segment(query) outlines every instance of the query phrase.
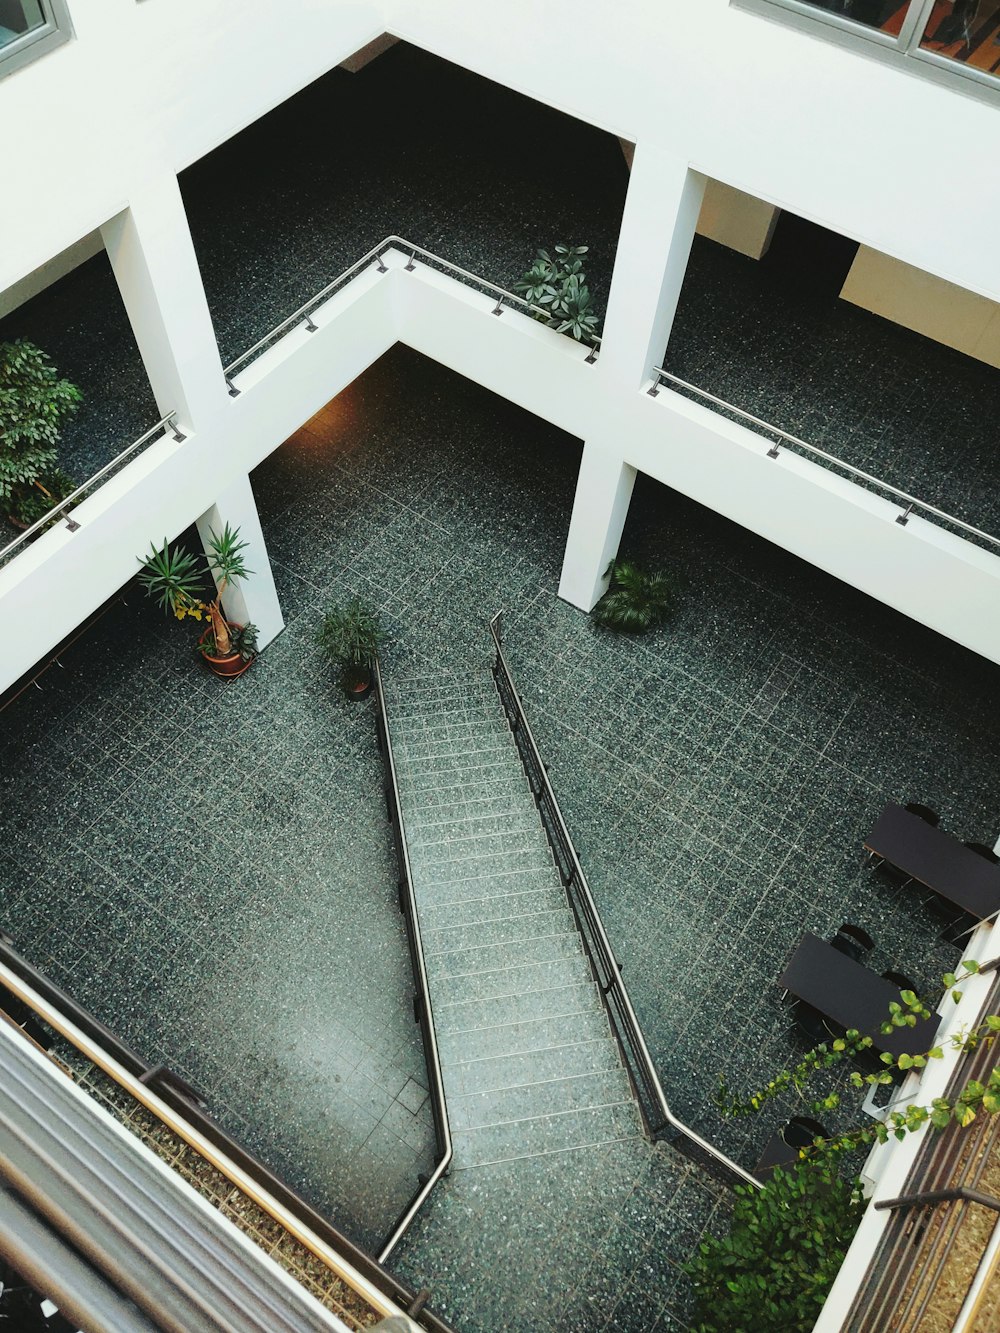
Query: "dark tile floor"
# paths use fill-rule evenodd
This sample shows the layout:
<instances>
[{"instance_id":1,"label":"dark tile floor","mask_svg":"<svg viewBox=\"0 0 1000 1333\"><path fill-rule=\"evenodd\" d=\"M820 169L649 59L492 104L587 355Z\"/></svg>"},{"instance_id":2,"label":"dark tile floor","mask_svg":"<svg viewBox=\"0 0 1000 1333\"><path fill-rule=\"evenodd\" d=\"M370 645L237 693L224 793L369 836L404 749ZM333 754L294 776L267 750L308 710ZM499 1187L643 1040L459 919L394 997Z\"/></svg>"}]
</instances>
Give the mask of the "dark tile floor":
<instances>
[{"instance_id":1,"label":"dark tile floor","mask_svg":"<svg viewBox=\"0 0 1000 1333\"><path fill-rule=\"evenodd\" d=\"M312 644L312 616L294 620L252 672L228 686L202 671L186 633L132 591L128 607L117 606L44 676L42 693L30 688L0 716L0 898L3 928L26 955L152 1062L166 1062L201 1090L224 1126L351 1235L374 1248L386 1235L436 1157L422 1048L412 1014L413 981L395 890L396 873L382 799L382 773L371 712L342 703Z\"/></svg>"},{"instance_id":2,"label":"dark tile floor","mask_svg":"<svg viewBox=\"0 0 1000 1333\"><path fill-rule=\"evenodd\" d=\"M937 941L935 921L909 897L878 883L860 867L860 841L885 798L924 799L960 837L993 840L1000 811L998 669L654 483L638 483L623 548L675 573L679 607L673 624L640 643L609 638L555 597L580 444L405 349L396 349L260 467L253 477L289 627L255 670L229 687L198 674L176 627L137 605L89 635L69 674L4 715L2 860L6 929L136 1044L169 1057L281 1171L363 1235L400 1174L382 1133L358 1150L358 1134L387 1124L421 1062L407 1011L411 985L392 887L370 710L339 704L312 645L313 623L326 602L357 591L377 606L389 632L386 672L465 670L486 656L485 616L505 605L509 649L527 706L675 1111L749 1164L778 1117L722 1124L711 1105L718 1071L739 1088L765 1080L799 1051L774 983L801 932L856 920L876 937L875 968L898 967L928 985L958 954ZM458 1173L438 1194L397 1260L466 1329L498 1329L683 1326L685 1299L676 1268L694 1244L687 1202L637 1230L628 1212L684 1179L693 1217L715 1226L725 1217L713 1188L671 1152L638 1149L498 1168L485 1188Z\"/></svg>"},{"instance_id":3,"label":"dark tile floor","mask_svg":"<svg viewBox=\"0 0 1000 1333\"><path fill-rule=\"evenodd\" d=\"M798 265L779 249L758 263L705 239L696 237L664 366L675 375L996 537L1000 537L1000 461L993 424L1000 412L1000 371L839 299L839 273L831 285L815 281L808 230L793 233L801 247Z\"/></svg>"}]
</instances>

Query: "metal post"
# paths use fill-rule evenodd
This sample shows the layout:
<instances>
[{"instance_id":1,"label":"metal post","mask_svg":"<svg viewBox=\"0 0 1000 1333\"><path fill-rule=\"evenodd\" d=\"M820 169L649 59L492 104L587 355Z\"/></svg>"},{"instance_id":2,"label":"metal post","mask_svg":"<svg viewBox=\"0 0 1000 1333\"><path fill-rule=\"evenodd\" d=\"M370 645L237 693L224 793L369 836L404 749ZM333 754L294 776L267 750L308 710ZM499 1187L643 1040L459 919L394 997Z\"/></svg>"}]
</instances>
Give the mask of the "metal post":
<instances>
[{"instance_id":1,"label":"metal post","mask_svg":"<svg viewBox=\"0 0 1000 1333\"><path fill-rule=\"evenodd\" d=\"M907 523L910 515L914 508L914 504L908 504L903 512L897 516L895 522L904 527Z\"/></svg>"}]
</instances>

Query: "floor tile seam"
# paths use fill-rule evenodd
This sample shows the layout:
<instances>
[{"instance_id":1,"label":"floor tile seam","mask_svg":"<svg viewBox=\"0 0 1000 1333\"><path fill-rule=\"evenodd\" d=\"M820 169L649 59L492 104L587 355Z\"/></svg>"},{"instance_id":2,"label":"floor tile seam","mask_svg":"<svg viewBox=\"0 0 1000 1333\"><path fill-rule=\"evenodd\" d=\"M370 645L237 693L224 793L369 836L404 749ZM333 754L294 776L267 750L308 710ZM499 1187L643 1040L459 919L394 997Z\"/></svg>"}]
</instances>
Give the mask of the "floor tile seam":
<instances>
[{"instance_id":1,"label":"floor tile seam","mask_svg":"<svg viewBox=\"0 0 1000 1333\"><path fill-rule=\"evenodd\" d=\"M643 1142L641 1134L637 1133L633 1135L622 1135L614 1138L583 1142L558 1148L523 1154L515 1157L497 1158L482 1162L465 1165L458 1161L453 1161L453 1169L460 1171L470 1171L514 1162L555 1156L578 1151L589 1151L619 1143L626 1143L636 1141Z\"/></svg>"},{"instance_id":2,"label":"floor tile seam","mask_svg":"<svg viewBox=\"0 0 1000 1333\"><path fill-rule=\"evenodd\" d=\"M498 1032L510 1028L520 1027L530 1024L551 1022L557 1019L594 1016L598 1014L605 1015L606 1011L599 1006L568 1011L537 1018L530 1018L478 1027L455 1029L441 1033L449 1039L473 1033ZM516 1055L532 1053L532 1049L538 1051L558 1048L540 1047L512 1052L506 1052L484 1057L472 1057L476 1059L506 1059ZM442 1061L445 1072L451 1061L446 1059ZM471 1060L458 1060L453 1063L462 1064L472 1063ZM555 989L568 989L561 987Z\"/></svg>"},{"instance_id":3,"label":"floor tile seam","mask_svg":"<svg viewBox=\"0 0 1000 1333\"><path fill-rule=\"evenodd\" d=\"M480 945L475 944L448 950L424 950L425 959L438 958L444 958L456 953L472 952L497 947L504 947L529 943L543 939L554 939L577 935L577 931L572 919L567 928L561 931L553 931L545 934L520 937L510 940L498 940ZM442 974L450 977L462 975L480 975L479 974ZM466 927L452 927L461 929Z\"/></svg>"},{"instance_id":4,"label":"floor tile seam","mask_svg":"<svg viewBox=\"0 0 1000 1333\"><path fill-rule=\"evenodd\" d=\"M627 1071L620 1062L613 1066L602 1069L585 1071L578 1073L535 1080L529 1083L509 1084L497 1088L483 1089L472 1092L451 1094L450 1101L453 1103L460 1100L494 1095L499 1093L517 1091L528 1088L553 1086L560 1083L572 1082L577 1080L597 1077L603 1074L619 1074L627 1078ZM611 1039L594 1039L595 1043L606 1045ZM626 1103L633 1099L625 1098Z\"/></svg>"},{"instance_id":5,"label":"floor tile seam","mask_svg":"<svg viewBox=\"0 0 1000 1333\"><path fill-rule=\"evenodd\" d=\"M516 962L509 966L500 967L465 973L434 973L429 979L432 984L457 981L477 977L498 976L535 967L552 967L557 964L574 965L581 960L589 964L581 942L579 942L579 951L571 956ZM455 1003L468 1003L480 998L493 1000L513 997L506 994L487 997L472 997L465 1001L445 1001L440 1003L439 1007L446 1008ZM519 994L538 994L537 988L512 993L515 998ZM545 987L544 990L557 989L561 987ZM545 938L561 938L557 936Z\"/></svg>"},{"instance_id":6,"label":"floor tile seam","mask_svg":"<svg viewBox=\"0 0 1000 1333\"><path fill-rule=\"evenodd\" d=\"M502 972L514 972L518 968L550 968L558 962L576 962L578 958L585 958L583 942L577 937L579 952L555 958L527 958L523 961L515 962L508 968L485 968L475 972L437 972L432 976L431 981L459 981L464 977L496 977ZM525 940L496 940L496 944L470 945L468 949L450 949L450 953L475 953L482 949L504 949L511 945L525 944ZM575 933L570 930L559 930L550 934L541 934L540 940L562 940L566 936L575 937ZM447 958L449 953L436 953L435 958Z\"/></svg>"},{"instance_id":7,"label":"floor tile seam","mask_svg":"<svg viewBox=\"0 0 1000 1333\"><path fill-rule=\"evenodd\" d=\"M472 1125L455 1128L455 1133L468 1135L491 1129L521 1124L527 1124L558 1120L562 1117L585 1114L590 1112L614 1108L620 1106L635 1106L634 1099L626 1098L614 1101L597 1103L566 1108L561 1110L541 1112L533 1115L520 1116L513 1119L491 1122L481 1125Z\"/></svg>"},{"instance_id":8,"label":"floor tile seam","mask_svg":"<svg viewBox=\"0 0 1000 1333\"><path fill-rule=\"evenodd\" d=\"M553 986L520 988L516 991L486 996L474 996L463 1000L437 1001L434 1006L437 1013L464 1005L477 1004L494 1004L505 999L516 999L527 995L535 996L574 989L582 985L593 987L592 976L584 980L569 980ZM432 992L437 983L453 979L445 977L428 978ZM497 973L482 975L499 975L515 969L500 969ZM588 962L581 952L580 961ZM547 966L550 964L538 964L538 966ZM562 962L571 960L556 960Z\"/></svg>"}]
</instances>

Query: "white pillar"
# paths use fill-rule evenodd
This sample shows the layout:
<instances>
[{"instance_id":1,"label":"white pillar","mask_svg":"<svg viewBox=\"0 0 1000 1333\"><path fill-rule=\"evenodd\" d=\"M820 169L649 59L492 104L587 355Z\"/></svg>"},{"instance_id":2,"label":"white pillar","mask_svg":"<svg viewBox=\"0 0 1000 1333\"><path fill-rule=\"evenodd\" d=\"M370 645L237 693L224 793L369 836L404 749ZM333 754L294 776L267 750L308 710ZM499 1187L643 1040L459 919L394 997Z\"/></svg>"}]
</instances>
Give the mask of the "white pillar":
<instances>
[{"instance_id":1,"label":"white pillar","mask_svg":"<svg viewBox=\"0 0 1000 1333\"><path fill-rule=\"evenodd\" d=\"M605 572L616 555L627 515L636 473L635 469L621 460L619 448L605 446L595 440L588 440L584 446L559 588L559 597L588 613L608 586Z\"/></svg>"},{"instance_id":2,"label":"white pillar","mask_svg":"<svg viewBox=\"0 0 1000 1333\"><path fill-rule=\"evenodd\" d=\"M176 176L164 174L145 182L131 197L130 207L101 227L103 239L161 416L176 411L180 423L195 432L203 421L229 404L213 326Z\"/></svg>"},{"instance_id":3,"label":"white pillar","mask_svg":"<svg viewBox=\"0 0 1000 1333\"><path fill-rule=\"evenodd\" d=\"M598 367L601 376L612 377L629 389L636 389L650 378L653 369L661 364L678 300L701 207L707 178L689 168L687 162L641 140L635 147L605 321Z\"/></svg>"},{"instance_id":4,"label":"white pillar","mask_svg":"<svg viewBox=\"0 0 1000 1333\"><path fill-rule=\"evenodd\" d=\"M240 539L249 543L243 555L250 574L247 580L229 587L224 595L223 606L227 619L238 624L253 623L258 629L258 648L263 649L274 640L285 626L249 477L243 475L223 493L212 507L196 520L199 534L207 552L212 533L221 534L227 522L239 531Z\"/></svg>"}]
</instances>

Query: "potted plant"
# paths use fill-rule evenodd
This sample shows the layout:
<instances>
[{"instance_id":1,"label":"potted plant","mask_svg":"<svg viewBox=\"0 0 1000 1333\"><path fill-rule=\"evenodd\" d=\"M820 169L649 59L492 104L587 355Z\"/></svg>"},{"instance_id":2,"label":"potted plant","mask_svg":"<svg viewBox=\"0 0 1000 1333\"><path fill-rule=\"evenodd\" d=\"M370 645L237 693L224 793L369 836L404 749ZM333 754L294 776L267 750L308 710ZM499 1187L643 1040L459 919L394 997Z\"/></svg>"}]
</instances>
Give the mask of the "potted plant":
<instances>
[{"instance_id":1,"label":"potted plant","mask_svg":"<svg viewBox=\"0 0 1000 1333\"><path fill-rule=\"evenodd\" d=\"M611 563L605 573L610 576L610 585L593 609L592 616L599 626L621 633L643 634L663 624L671 615L673 608L673 592L669 578L662 572L647 573L631 561L621 560Z\"/></svg>"},{"instance_id":2,"label":"potted plant","mask_svg":"<svg viewBox=\"0 0 1000 1333\"><path fill-rule=\"evenodd\" d=\"M324 617L317 632L317 641L326 656L341 669L341 684L346 696L352 700L360 700L368 695L372 687L372 668L377 650L384 636L376 616L363 602L356 598L343 605L331 608Z\"/></svg>"},{"instance_id":3,"label":"potted plant","mask_svg":"<svg viewBox=\"0 0 1000 1333\"><path fill-rule=\"evenodd\" d=\"M13 510L12 501L16 494L25 500L29 488L46 473L52 474L62 424L78 408L82 395L72 383L59 377L48 356L34 344L21 338L0 344L0 503L5 503Z\"/></svg>"},{"instance_id":4,"label":"potted plant","mask_svg":"<svg viewBox=\"0 0 1000 1333\"><path fill-rule=\"evenodd\" d=\"M165 538L162 548L151 547L150 554L141 561L140 583L165 611L180 620L187 617L208 622L197 643L198 650L212 671L221 677L235 677L246 671L257 655L257 630L253 624L240 625L226 620L222 607L222 599L228 587L249 577L243 553L249 543L239 540L239 528L234 529L227 523L221 535L211 531L205 563L215 585L217 595L206 603L200 595L205 583L205 569L200 568L198 558L180 547L171 548Z\"/></svg>"},{"instance_id":5,"label":"potted plant","mask_svg":"<svg viewBox=\"0 0 1000 1333\"><path fill-rule=\"evenodd\" d=\"M568 332L575 340L582 341L597 333L598 317L590 308L592 299L586 280L582 258L588 251L588 246L570 246L559 244L554 247L554 256L544 249L537 250L533 265L514 287L532 305L542 307L547 315L537 315L558 332Z\"/></svg>"},{"instance_id":6,"label":"potted plant","mask_svg":"<svg viewBox=\"0 0 1000 1333\"><path fill-rule=\"evenodd\" d=\"M43 472L29 484L17 484L10 493L8 519L18 529L25 530L54 510L60 503L76 489L77 484L68 474L56 466ZM54 515L52 521L57 521Z\"/></svg>"}]
</instances>

